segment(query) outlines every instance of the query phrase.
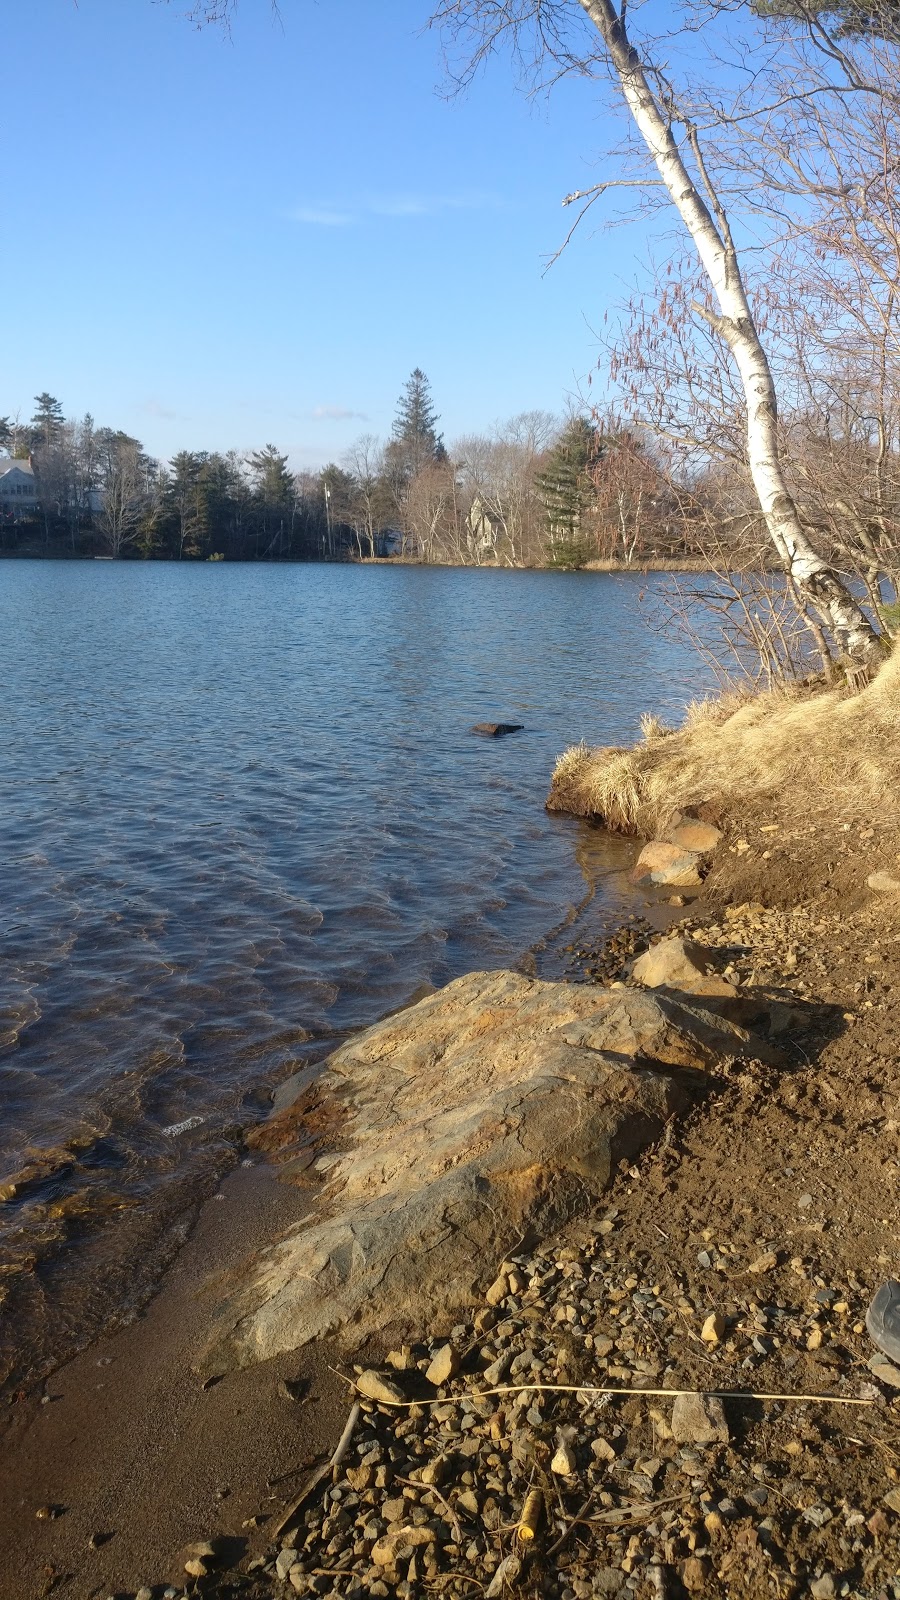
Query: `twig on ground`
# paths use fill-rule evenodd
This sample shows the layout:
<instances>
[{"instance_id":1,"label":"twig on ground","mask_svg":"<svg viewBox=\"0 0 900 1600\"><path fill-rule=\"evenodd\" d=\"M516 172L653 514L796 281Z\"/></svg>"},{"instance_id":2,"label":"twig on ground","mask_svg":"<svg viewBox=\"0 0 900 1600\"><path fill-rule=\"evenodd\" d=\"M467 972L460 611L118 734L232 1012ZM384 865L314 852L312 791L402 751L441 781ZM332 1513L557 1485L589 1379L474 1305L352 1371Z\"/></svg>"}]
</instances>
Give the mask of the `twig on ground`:
<instances>
[{"instance_id":1,"label":"twig on ground","mask_svg":"<svg viewBox=\"0 0 900 1600\"><path fill-rule=\"evenodd\" d=\"M652 1502L637 1503L629 1506L623 1506L599 1513L585 1521L587 1526L596 1524L613 1525L619 1522L627 1522L651 1517L662 1508L682 1502L690 1498L689 1494L685 1493Z\"/></svg>"},{"instance_id":2,"label":"twig on ground","mask_svg":"<svg viewBox=\"0 0 900 1600\"><path fill-rule=\"evenodd\" d=\"M574 1517L555 1541L545 1552L548 1559L555 1555L566 1542L573 1531L583 1520L596 1491L593 1489Z\"/></svg>"},{"instance_id":3,"label":"twig on ground","mask_svg":"<svg viewBox=\"0 0 900 1600\"><path fill-rule=\"evenodd\" d=\"M818 1393L778 1393L719 1390L703 1388L668 1389L618 1386L593 1386L582 1384L550 1384L533 1382L519 1385L503 1385L482 1390L469 1389L459 1394L444 1395L407 1401L379 1400L377 1404L386 1409L408 1409L413 1406L428 1406L463 1403L468 1400L529 1392L582 1394L586 1396L651 1397L674 1399L679 1396L701 1394L726 1400L743 1400L788 1403L815 1403L844 1406L869 1407L877 1402L870 1398L838 1396ZM345 1377L346 1382L355 1387L354 1380Z\"/></svg>"},{"instance_id":4,"label":"twig on ground","mask_svg":"<svg viewBox=\"0 0 900 1600\"><path fill-rule=\"evenodd\" d=\"M426 1489L438 1499L447 1510L458 1542L461 1542L462 1534L461 1526L455 1510L437 1487L431 1483L426 1485L418 1481L396 1475L394 1481L420 1489Z\"/></svg>"},{"instance_id":5,"label":"twig on ground","mask_svg":"<svg viewBox=\"0 0 900 1600\"><path fill-rule=\"evenodd\" d=\"M347 1451L360 1414L360 1404L357 1400L352 1407L346 1424L337 1446L331 1457L316 1470L300 1494L291 1504L274 1532L274 1537L279 1538L288 1528L307 1499L332 1471L338 1467Z\"/></svg>"}]
</instances>

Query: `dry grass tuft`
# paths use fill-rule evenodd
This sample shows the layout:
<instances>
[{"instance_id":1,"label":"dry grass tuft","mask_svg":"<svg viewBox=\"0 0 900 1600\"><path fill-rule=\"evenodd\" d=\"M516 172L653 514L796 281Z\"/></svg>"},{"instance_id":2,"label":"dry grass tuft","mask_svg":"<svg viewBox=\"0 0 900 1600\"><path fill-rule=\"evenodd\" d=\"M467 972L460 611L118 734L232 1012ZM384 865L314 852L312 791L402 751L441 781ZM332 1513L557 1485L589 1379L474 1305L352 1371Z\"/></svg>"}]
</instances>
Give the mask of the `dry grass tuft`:
<instances>
[{"instance_id":1,"label":"dry grass tuft","mask_svg":"<svg viewBox=\"0 0 900 1600\"><path fill-rule=\"evenodd\" d=\"M840 689L816 693L796 687L753 695L744 690L690 705L682 729L670 734L652 717L643 722L644 739L631 750L578 746L566 752L556 767L548 804L550 809L598 819L617 831L651 837L662 830L675 811L708 803L735 807L766 799L797 812L819 807L828 796L840 801L842 814L863 816L893 800L900 787L900 651L896 652L866 689L853 697Z\"/></svg>"},{"instance_id":2,"label":"dry grass tuft","mask_svg":"<svg viewBox=\"0 0 900 1600\"><path fill-rule=\"evenodd\" d=\"M664 738L676 731L664 723L653 713L643 712L640 717L640 727L642 737L645 743L649 743L652 739Z\"/></svg>"}]
</instances>

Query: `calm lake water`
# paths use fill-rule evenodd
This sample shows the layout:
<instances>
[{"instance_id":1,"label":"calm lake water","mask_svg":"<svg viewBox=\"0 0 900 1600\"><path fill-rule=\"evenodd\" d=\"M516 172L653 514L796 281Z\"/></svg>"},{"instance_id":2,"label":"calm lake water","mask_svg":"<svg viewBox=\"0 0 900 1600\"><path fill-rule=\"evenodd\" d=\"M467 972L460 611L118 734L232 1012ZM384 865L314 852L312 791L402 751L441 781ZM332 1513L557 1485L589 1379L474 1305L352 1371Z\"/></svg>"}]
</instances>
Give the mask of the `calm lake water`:
<instances>
[{"instance_id":1,"label":"calm lake water","mask_svg":"<svg viewBox=\"0 0 900 1600\"><path fill-rule=\"evenodd\" d=\"M0 1206L0 1297L6 1295L5 1366L17 1376L134 1292L172 1246L174 1220L227 1160L234 1128L257 1115L272 1085L345 1031L371 1022L426 984L439 985L470 969L541 960L545 940L589 894L611 919L624 905L627 845L542 809L554 760L569 743L632 741L644 709L674 718L706 682L696 658L650 630L640 596L662 580L613 575L339 567L16 562L0 563L0 748L3 962L0 980L0 1181L31 1163L33 1178ZM523 722L525 732L496 742L472 737L469 725L486 719Z\"/></svg>"}]
</instances>

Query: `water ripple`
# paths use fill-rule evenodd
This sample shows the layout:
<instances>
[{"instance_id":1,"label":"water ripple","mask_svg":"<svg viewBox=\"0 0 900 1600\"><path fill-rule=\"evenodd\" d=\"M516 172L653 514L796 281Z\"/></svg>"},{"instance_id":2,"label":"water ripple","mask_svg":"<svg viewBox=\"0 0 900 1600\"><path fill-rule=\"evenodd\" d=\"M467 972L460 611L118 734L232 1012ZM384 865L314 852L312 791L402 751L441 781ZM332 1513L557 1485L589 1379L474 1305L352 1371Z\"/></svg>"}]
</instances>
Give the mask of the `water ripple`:
<instances>
[{"instance_id":1,"label":"water ripple","mask_svg":"<svg viewBox=\"0 0 900 1600\"><path fill-rule=\"evenodd\" d=\"M595 885L614 914L622 847L542 810L554 756L580 737L604 743L633 739L641 710L673 715L700 686L695 660L644 627L638 594L656 581L587 574L7 561L0 564L0 777L2 808L0 1027L0 1194L0 1304L6 1295L5 1365L15 1375L48 1358L55 1340L98 1325L119 1296L155 1264L168 1217L220 1171L238 1126L260 1110L270 1086L349 1030L470 968L515 963ZM471 738L470 725L491 719L523 721L526 733L497 743Z\"/></svg>"}]
</instances>

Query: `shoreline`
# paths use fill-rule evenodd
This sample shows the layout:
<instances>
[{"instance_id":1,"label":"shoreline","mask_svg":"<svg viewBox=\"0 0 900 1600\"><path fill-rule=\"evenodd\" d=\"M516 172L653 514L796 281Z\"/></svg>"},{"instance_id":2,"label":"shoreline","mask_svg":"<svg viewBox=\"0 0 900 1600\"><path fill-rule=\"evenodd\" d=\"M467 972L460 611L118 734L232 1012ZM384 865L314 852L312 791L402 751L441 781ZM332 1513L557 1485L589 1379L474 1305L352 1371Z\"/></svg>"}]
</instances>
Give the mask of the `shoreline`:
<instances>
[{"instance_id":1,"label":"shoreline","mask_svg":"<svg viewBox=\"0 0 900 1600\"><path fill-rule=\"evenodd\" d=\"M560 1400L519 1420L549 1450L560 1429L573 1428L571 1472L547 1477L550 1456L534 1458L572 1521L588 1491L601 1522L562 1544L541 1594L636 1594L891 1596L890 1581L900 1568L900 1509L892 1506L900 1465L892 1444L900 1419L900 1400L867 1366L873 1348L862 1327L866 1303L883 1277L900 1274L894 1182L900 1180L900 1099L894 1071L900 1043L892 995L900 986L900 919L895 901L866 889L867 872L898 839L892 809L872 828L846 825L826 796L817 815L793 816L772 796L718 816L726 835L697 900L679 914L684 932L730 957L743 986L779 995L796 1017L783 1067L742 1068L725 1077L641 1156L621 1166L598 1206L558 1234L514 1255L521 1284L502 1307L510 1330L498 1344L477 1298L459 1311L460 1325L389 1329L354 1354L366 1365L381 1364L393 1337L425 1363L447 1337L517 1358L539 1341L580 1385L610 1379L621 1386L867 1395L872 1407L853 1419L826 1404L727 1406L728 1436L677 1447L670 1411L637 1398L604 1404L595 1415ZM213 1197L149 1310L131 1327L83 1353L47 1385L48 1400L9 1418L2 1471L5 1542L29 1600L39 1562L68 1575L64 1592L75 1597L185 1581L177 1544L224 1537L201 1592L265 1597L326 1591L309 1584L326 1561L343 1570L335 1594L384 1593L412 1600L433 1584L371 1570L348 1541L329 1557L321 1514L311 1512L294 1543L271 1540L297 1480L267 1487L266 1480L332 1450L347 1414L348 1390L328 1366L352 1373L347 1353L322 1344L227 1374L208 1391L187 1370L202 1342L197 1307L214 1308L246 1250L243 1216L223 1261L219 1220L228 1203ZM501 1528L523 1485L501 1448L490 1488L476 1475L477 1516L464 1509L466 1460L450 1415L434 1422L422 1407L402 1438L448 1461L440 1492L466 1521L468 1543L451 1540L458 1578L443 1590L462 1597L488 1585L513 1547ZM309 1202L260 1166L232 1173L223 1187L241 1206L257 1185L261 1204L247 1209L258 1244L301 1215ZM129 1422L127 1369L153 1349L156 1390L148 1428L154 1451L115 1432ZM88 1471L84 1457L97 1455L96 1374L112 1348L125 1378L121 1416L106 1416L107 1454ZM126 1461L136 1477L129 1530L94 1527ZM385 1531L389 1490L358 1489L339 1474L342 1498L356 1497ZM366 1401L366 1427L386 1451L397 1436L397 1413ZM603 968L607 985L621 956L612 939L580 955L585 973ZM310 1381L315 1408L289 1401L278 1387L284 1375ZM650 1505L637 1533L614 1523L616 1504ZM474 1416L470 1439L489 1438L502 1403ZM660 1319L642 1345L644 1316L628 1308L641 1295ZM197 1288L211 1251L220 1253L211 1293ZM652 1590L660 1559L681 1589ZM477 1368L465 1366L454 1388L478 1392ZM38 1487L43 1504L67 1506L53 1521L36 1519ZM293 1552L290 1585L275 1568L280 1547ZM502 1514L496 1533L483 1514L492 1497ZM575 1272L592 1294L563 1292ZM612 1455L590 1455L591 1429ZM115 1533L89 1553L85 1547L94 1533ZM414 1477L407 1510L424 1501ZM253 1425L234 1424L246 1407Z\"/></svg>"},{"instance_id":2,"label":"shoreline","mask_svg":"<svg viewBox=\"0 0 900 1600\"><path fill-rule=\"evenodd\" d=\"M248 1370L236 1369L207 1393L197 1372L215 1316L217 1294L253 1248L263 1249L275 1235L309 1214L309 1190L284 1178L278 1152L266 1153L265 1118L247 1127L245 1139L212 1181L172 1216L150 1252L160 1256L152 1279L132 1306L123 1306L109 1323L20 1387L9 1385L0 1408L0 1547L21 1557L22 1585L10 1599L33 1600L35 1575L48 1562L70 1572L68 1593L89 1600L100 1583L116 1594L126 1592L134 1571L167 1571L177 1579L170 1557L202 1527L214 1530L238 1506L248 1519L271 1498L264 1479L297 1465L287 1440L265 1438L269 1426L303 1422L304 1456L326 1445L342 1414L346 1388L328 1369L342 1357L327 1341ZM555 924L520 957L523 970L533 967L533 952L556 944L583 923L611 923L596 884L567 918ZM241 1457L249 1437L253 1446L236 1474L242 1485L219 1504L215 1499L214 1456ZM210 1397L220 1391L254 1417L250 1435L231 1433ZM287 1402L280 1386L283 1378L310 1384L316 1403L312 1410ZM308 1067L274 1088L269 1118L291 1104L294 1080L307 1081ZM190 1479L182 1433L202 1464L205 1504ZM134 1437L145 1439L146 1465L134 1471ZM66 1509L47 1524L35 1514L46 1506ZM171 1387L173 1411L168 1418L160 1390ZM660 902L653 925L662 926L670 912ZM398 1010L406 1011L422 997L417 989ZM240 1236L235 1237L233 1211L241 1208ZM87 1548L94 1533L104 1535L96 1551ZM232 1536L253 1539L253 1529ZM162 1446L168 1431L172 1455ZM324 1063L312 1062L314 1078ZM185 1319L194 1325L186 1338Z\"/></svg>"},{"instance_id":3,"label":"shoreline","mask_svg":"<svg viewBox=\"0 0 900 1600\"><path fill-rule=\"evenodd\" d=\"M130 1323L92 1342L46 1380L37 1392L8 1406L0 1435L0 1540L8 1565L3 1596L32 1600L51 1570L73 1597L121 1593L178 1576L177 1551L200 1534L246 1539L243 1522L270 1511L292 1487L299 1464L325 1446L343 1414L343 1388L328 1370L336 1355L326 1346L234 1373L207 1389L194 1370L203 1330L214 1313L216 1298L247 1250L303 1216L309 1205L301 1191L277 1181L275 1172L262 1162L233 1169L202 1207L189 1236L149 1302ZM315 1397L308 1405L290 1399L283 1381L308 1384ZM58 1514L40 1519L42 1508Z\"/></svg>"},{"instance_id":4,"label":"shoreline","mask_svg":"<svg viewBox=\"0 0 900 1600\"><path fill-rule=\"evenodd\" d=\"M510 565L505 563L431 562L408 556L378 557L360 557L352 555L345 559L316 559L284 558L212 562L207 558L180 560L172 558L126 556L119 559L119 565L140 566L160 565L191 568L223 565L276 567L293 566L382 567L413 567L431 570L514 572L593 572L636 575L675 573L707 573L710 569L708 560L698 557L649 558L631 562L616 559L597 558L577 567L546 565ZM0 549L0 559L60 562L80 562L109 561L117 558L59 550L51 551ZM740 571L755 571L764 569L740 567Z\"/></svg>"}]
</instances>

